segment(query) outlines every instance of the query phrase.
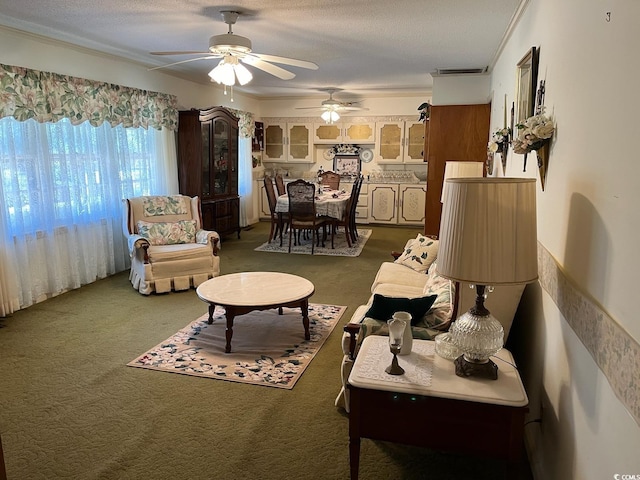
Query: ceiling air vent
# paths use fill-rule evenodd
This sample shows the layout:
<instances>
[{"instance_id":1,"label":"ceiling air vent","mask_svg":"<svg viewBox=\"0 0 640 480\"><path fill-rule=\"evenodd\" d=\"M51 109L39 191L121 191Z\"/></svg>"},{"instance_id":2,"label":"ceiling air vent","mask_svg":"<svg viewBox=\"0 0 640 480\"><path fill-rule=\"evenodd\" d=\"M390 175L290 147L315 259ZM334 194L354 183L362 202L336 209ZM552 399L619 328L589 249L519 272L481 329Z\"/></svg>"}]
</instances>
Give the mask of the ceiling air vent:
<instances>
[{"instance_id":1,"label":"ceiling air vent","mask_svg":"<svg viewBox=\"0 0 640 480\"><path fill-rule=\"evenodd\" d=\"M479 68L461 69L437 69L437 73L440 75L452 75L475 74L479 74L487 72L487 67L483 68Z\"/></svg>"}]
</instances>

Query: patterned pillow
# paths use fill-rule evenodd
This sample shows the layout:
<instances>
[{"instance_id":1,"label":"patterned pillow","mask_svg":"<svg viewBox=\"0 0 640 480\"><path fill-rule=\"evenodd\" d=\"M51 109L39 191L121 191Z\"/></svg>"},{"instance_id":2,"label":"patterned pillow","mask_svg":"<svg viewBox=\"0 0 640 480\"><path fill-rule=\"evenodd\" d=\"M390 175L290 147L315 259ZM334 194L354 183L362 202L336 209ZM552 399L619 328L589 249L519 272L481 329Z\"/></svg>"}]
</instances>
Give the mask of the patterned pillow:
<instances>
[{"instance_id":1,"label":"patterned pillow","mask_svg":"<svg viewBox=\"0 0 640 480\"><path fill-rule=\"evenodd\" d=\"M176 222L151 222L138 221L137 226L138 234L149 241L150 245L165 245L191 243L195 243L196 233L196 220L183 220Z\"/></svg>"},{"instance_id":2,"label":"patterned pillow","mask_svg":"<svg viewBox=\"0 0 640 480\"><path fill-rule=\"evenodd\" d=\"M408 242L402 254L395 262L411 268L416 271L423 273L427 272L429 268L436 259L438 251L439 241L419 234L413 241Z\"/></svg>"},{"instance_id":3,"label":"patterned pillow","mask_svg":"<svg viewBox=\"0 0 640 480\"><path fill-rule=\"evenodd\" d=\"M428 271L428 279L423 290L423 295L437 295L435 302L419 324L426 327L443 331L447 331L453 319L451 317L453 313L453 303L455 296L455 283L446 278L439 275L437 271L437 264L434 262L430 267Z\"/></svg>"},{"instance_id":4,"label":"patterned pillow","mask_svg":"<svg viewBox=\"0 0 640 480\"><path fill-rule=\"evenodd\" d=\"M165 215L184 215L188 213L187 199L181 196L146 196L143 201L143 212L145 217Z\"/></svg>"}]
</instances>

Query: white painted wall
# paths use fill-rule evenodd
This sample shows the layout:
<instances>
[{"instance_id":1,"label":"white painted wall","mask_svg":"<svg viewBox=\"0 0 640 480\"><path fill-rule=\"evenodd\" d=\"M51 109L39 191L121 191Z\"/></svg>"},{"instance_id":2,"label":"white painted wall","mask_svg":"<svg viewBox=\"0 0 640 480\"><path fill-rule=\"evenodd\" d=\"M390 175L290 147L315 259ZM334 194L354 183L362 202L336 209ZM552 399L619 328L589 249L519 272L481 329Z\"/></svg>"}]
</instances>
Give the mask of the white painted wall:
<instances>
[{"instance_id":1,"label":"white painted wall","mask_svg":"<svg viewBox=\"0 0 640 480\"><path fill-rule=\"evenodd\" d=\"M538 238L581 292L592 298L638 342L640 338L640 323L637 316L637 302L632 292L640 265L637 242L640 167L634 145L639 133L637 115L640 106L636 88L640 70L640 58L635 51L640 42L640 3L636 0L531 0L493 68L491 86L493 97L491 131L502 126L504 94L510 103L514 100L516 64L531 46L540 46L539 79L546 79L545 106L557 121L557 133L553 142L545 191L538 190ZM636 474L640 479L640 428L613 392L607 380L548 294L538 287L527 290L523 304L526 315L522 327L526 353L521 364L531 402L532 418L536 417L543 405L542 424L527 425L527 438L532 450L534 473L537 479L571 479L592 480L613 479L615 474ZM523 156L509 152L506 176L538 177L534 155L529 157L527 171L523 172ZM606 12L611 12L611 21L607 21Z\"/></svg>"}]
</instances>

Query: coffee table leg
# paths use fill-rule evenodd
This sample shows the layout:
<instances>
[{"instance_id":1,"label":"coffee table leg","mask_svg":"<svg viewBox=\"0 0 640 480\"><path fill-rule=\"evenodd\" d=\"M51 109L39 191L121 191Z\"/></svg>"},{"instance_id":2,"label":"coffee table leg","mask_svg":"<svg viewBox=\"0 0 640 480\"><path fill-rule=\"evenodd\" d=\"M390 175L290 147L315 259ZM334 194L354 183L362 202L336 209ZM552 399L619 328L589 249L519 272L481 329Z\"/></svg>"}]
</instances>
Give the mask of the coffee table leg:
<instances>
[{"instance_id":1,"label":"coffee table leg","mask_svg":"<svg viewBox=\"0 0 640 480\"><path fill-rule=\"evenodd\" d=\"M213 322L213 317L215 310L215 304L210 304L209 307L209 312L208 323L210 326Z\"/></svg>"},{"instance_id":2,"label":"coffee table leg","mask_svg":"<svg viewBox=\"0 0 640 480\"><path fill-rule=\"evenodd\" d=\"M233 321L235 316L235 312L231 307L227 306L226 309L226 329L225 333L226 339L225 353L231 353L231 341L233 334Z\"/></svg>"},{"instance_id":3,"label":"coffee table leg","mask_svg":"<svg viewBox=\"0 0 640 480\"><path fill-rule=\"evenodd\" d=\"M303 324L305 332L305 340L310 340L309 318L308 315L308 299L307 299L302 302L301 307L302 314L303 320Z\"/></svg>"}]
</instances>

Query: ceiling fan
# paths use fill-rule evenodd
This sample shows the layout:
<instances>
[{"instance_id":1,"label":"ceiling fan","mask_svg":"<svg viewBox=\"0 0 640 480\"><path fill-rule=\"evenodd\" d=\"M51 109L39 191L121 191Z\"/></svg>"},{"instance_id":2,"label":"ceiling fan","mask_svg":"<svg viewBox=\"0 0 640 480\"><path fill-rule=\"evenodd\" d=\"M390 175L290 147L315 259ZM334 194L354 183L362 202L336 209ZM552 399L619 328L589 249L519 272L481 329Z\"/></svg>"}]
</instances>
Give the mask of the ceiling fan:
<instances>
[{"instance_id":1,"label":"ceiling fan","mask_svg":"<svg viewBox=\"0 0 640 480\"><path fill-rule=\"evenodd\" d=\"M320 106L314 107L297 107L297 109L308 109L319 110L323 112L321 116L327 123L332 123L340 119L339 112L356 111L360 111L369 110L366 108L355 105L359 102L345 102L334 99L333 94L343 90L336 88L324 88L319 90L329 93L329 98L321 102Z\"/></svg>"},{"instance_id":2,"label":"ceiling fan","mask_svg":"<svg viewBox=\"0 0 640 480\"><path fill-rule=\"evenodd\" d=\"M284 80L288 80L295 77L294 73L274 64L274 63L314 70L319 69L315 63L286 57L256 53L252 51L251 39L233 33L232 28L241 13L237 11L225 10L221 11L223 21L229 26L227 33L210 37L208 51L175 51L149 52L153 55L199 55L198 57L180 61L149 69L154 70L194 61L216 59L221 59L218 64L209 74L213 81L229 86L233 86L237 80L240 85L244 85L252 80L252 74L242 63L249 65Z\"/></svg>"}]
</instances>

